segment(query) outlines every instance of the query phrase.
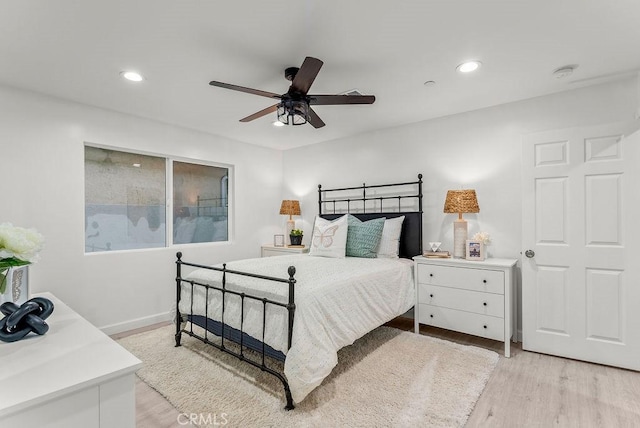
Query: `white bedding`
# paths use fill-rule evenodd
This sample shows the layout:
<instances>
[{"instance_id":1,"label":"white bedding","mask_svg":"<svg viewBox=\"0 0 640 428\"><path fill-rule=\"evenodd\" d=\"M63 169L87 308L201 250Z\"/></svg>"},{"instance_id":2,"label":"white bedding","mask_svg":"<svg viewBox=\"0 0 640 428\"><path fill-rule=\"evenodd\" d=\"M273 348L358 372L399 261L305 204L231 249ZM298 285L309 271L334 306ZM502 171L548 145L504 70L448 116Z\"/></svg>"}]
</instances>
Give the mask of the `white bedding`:
<instances>
[{"instance_id":1,"label":"white bedding","mask_svg":"<svg viewBox=\"0 0 640 428\"><path fill-rule=\"evenodd\" d=\"M284 370L295 402L300 402L328 375L337 363L337 351L353 342L375 328L410 309L414 303L412 261L405 259L328 258L303 255L283 256L243 260L227 263L227 269L256 273L286 279L288 266L296 266L295 302L296 306L291 349L287 350L287 329L288 317L286 309L267 304L265 343L286 354ZM227 289L240 290L286 303L289 284L227 274ZM246 300L243 330L257 339L262 339L262 303ZM225 322L235 328L240 329L240 297L228 295L225 304ZM185 278L208 283L219 282L220 273L198 268ZM208 317L219 321L221 312L220 293L210 291ZM193 314L204 315L204 287L195 286ZM191 312L190 284L182 284L183 291L179 309L183 315Z\"/></svg>"}]
</instances>

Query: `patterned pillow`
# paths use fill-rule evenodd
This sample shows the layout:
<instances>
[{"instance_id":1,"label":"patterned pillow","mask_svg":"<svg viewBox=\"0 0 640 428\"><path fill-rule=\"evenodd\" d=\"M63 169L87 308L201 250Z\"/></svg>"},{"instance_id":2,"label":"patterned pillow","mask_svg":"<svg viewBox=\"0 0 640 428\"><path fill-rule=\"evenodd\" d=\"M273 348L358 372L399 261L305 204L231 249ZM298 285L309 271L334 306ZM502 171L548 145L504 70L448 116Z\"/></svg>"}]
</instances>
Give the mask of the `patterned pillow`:
<instances>
[{"instance_id":1,"label":"patterned pillow","mask_svg":"<svg viewBox=\"0 0 640 428\"><path fill-rule=\"evenodd\" d=\"M347 215L345 215L333 221L329 221L317 216L314 225L309 254L313 256L318 256L336 258L345 258L348 227Z\"/></svg>"},{"instance_id":2,"label":"patterned pillow","mask_svg":"<svg viewBox=\"0 0 640 428\"><path fill-rule=\"evenodd\" d=\"M399 258L399 244L402 228L402 226L405 216L401 216L385 220L384 226L381 239L377 251L377 258Z\"/></svg>"},{"instance_id":3,"label":"patterned pillow","mask_svg":"<svg viewBox=\"0 0 640 428\"><path fill-rule=\"evenodd\" d=\"M374 219L363 222L354 216L349 214L348 219L348 233L346 247L346 256L352 257L373 258L377 257L377 250L382 234L383 229L385 222L385 218Z\"/></svg>"}]
</instances>

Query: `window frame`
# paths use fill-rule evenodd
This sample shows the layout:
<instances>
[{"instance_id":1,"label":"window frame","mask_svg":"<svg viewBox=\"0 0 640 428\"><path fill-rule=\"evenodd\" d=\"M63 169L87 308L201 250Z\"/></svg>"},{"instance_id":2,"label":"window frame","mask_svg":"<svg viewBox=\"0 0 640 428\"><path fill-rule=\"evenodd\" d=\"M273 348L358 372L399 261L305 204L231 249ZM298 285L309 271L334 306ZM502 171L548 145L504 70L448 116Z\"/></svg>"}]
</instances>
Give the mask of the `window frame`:
<instances>
[{"instance_id":1,"label":"window frame","mask_svg":"<svg viewBox=\"0 0 640 428\"><path fill-rule=\"evenodd\" d=\"M86 230L83 230L84 255L93 255L126 252L135 252L154 251L177 247L190 246L221 245L228 245L232 243L234 238L233 231L235 206L234 199L235 168L232 164L165 154L116 146L98 144L85 141L83 145L83 193L82 197L83 203L83 219L86 219L86 187L85 148L87 147L155 157L164 159L165 163L165 246L86 252ZM173 177L174 162L188 163L197 165L214 167L227 169L227 192L226 196L227 214L227 241L218 241L175 244L173 236L174 210L174 194Z\"/></svg>"}]
</instances>

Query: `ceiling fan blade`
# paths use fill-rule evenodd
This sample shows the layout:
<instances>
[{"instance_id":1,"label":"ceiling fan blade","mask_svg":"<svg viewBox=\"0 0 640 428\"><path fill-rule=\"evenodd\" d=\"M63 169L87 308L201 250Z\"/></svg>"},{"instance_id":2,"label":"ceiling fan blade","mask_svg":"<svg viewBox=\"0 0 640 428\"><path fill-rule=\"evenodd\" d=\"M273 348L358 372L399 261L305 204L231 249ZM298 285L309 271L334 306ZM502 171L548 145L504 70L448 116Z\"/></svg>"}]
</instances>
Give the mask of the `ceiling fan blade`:
<instances>
[{"instance_id":1,"label":"ceiling fan blade","mask_svg":"<svg viewBox=\"0 0 640 428\"><path fill-rule=\"evenodd\" d=\"M248 122L264 116L277 110L279 104L275 104L251 115L246 117L242 119L240 119L240 122Z\"/></svg>"},{"instance_id":2,"label":"ceiling fan blade","mask_svg":"<svg viewBox=\"0 0 640 428\"><path fill-rule=\"evenodd\" d=\"M308 115L308 121L315 129L325 126L325 124L322 120L312 108L309 108Z\"/></svg>"},{"instance_id":3,"label":"ceiling fan blade","mask_svg":"<svg viewBox=\"0 0 640 428\"><path fill-rule=\"evenodd\" d=\"M371 95L308 95L310 105L334 105L357 104L373 104L375 101L375 96Z\"/></svg>"},{"instance_id":4,"label":"ceiling fan blade","mask_svg":"<svg viewBox=\"0 0 640 428\"><path fill-rule=\"evenodd\" d=\"M254 89L226 83L215 81L211 81L209 85L224 88L256 95L262 96L264 97L280 99L281 95L270 92Z\"/></svg>"},{"instance_id":5,"label":"ceiling fan blade","mask_svg":"<svg viewBox=\"0 0 640 428\"><path fill-rule=\"evenodd\" d=\"M308 91L324 63L320 60L312 57L306 57L302 65L296 74L292 82L291 89L304 95L306 95Z\"/></svg>"}]
</instances>

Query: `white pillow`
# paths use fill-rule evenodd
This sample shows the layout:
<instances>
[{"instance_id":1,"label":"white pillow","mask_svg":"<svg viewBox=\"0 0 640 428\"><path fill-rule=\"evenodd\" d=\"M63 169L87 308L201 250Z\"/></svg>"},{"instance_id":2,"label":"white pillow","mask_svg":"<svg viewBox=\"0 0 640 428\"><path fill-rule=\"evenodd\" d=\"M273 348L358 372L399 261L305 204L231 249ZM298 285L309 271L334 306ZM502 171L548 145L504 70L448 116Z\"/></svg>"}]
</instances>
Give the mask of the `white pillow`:
<instances>
[{"instance_id":1,"label":"white pillow","mask_svg":"<svg viewBox=\"0 0 640 428\"><path fill-rule=\"evenodd\" d=\"M401 216L396 218L386 219L385 221L380 241L377 252L377 258L399 258L399 244L402 226L405 216Z\"/></svg>"},{"instance_id":2,"label":"white pillow","mask_svg":"<svg viewBox=\"0 0 640 428\"><path fill-rule=\"evenodd\" d=\"M317 216L314 225L309 254L313 256L318 256L336 258L345 258L348 227L347 214L333 221L329 221Z\"/></svg>"}]
</instances>

